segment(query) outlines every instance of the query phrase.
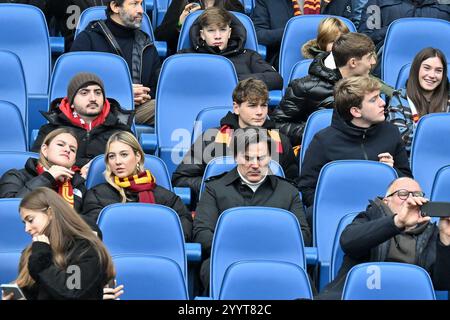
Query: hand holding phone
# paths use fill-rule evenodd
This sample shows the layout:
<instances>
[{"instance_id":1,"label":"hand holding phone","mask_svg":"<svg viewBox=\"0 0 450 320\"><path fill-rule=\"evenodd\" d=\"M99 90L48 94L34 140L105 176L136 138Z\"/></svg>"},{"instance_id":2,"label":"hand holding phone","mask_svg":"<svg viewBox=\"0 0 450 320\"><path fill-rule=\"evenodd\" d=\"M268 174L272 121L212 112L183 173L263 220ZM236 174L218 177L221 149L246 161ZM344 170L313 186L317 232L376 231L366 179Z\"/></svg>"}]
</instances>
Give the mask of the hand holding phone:
<instances>
[{"instance_id":1,"label":"hand holding phone","mask_svg":"<svg viewBox=\"0 0 450 320\"><path fill-rule=\"evenodd\" d=\"M6 298L9 300L26 300L25 296L22 291L18 286L17 284L3 284L0 286L3 292L2 293L2 299ZM11 293L13 295L10 297Z\"/></svg>"},{"instance_id":2,"label":"hand holding phone","mask_svg":"<svg viewBox=\"0 0 450 320\"><path fill-rule=\"evenodd\" d=\"M439 202L431 201L426 203L421 206L421 215L423 216L438 217L450 217L450 202Z\"/></svg>"}]
</instances>

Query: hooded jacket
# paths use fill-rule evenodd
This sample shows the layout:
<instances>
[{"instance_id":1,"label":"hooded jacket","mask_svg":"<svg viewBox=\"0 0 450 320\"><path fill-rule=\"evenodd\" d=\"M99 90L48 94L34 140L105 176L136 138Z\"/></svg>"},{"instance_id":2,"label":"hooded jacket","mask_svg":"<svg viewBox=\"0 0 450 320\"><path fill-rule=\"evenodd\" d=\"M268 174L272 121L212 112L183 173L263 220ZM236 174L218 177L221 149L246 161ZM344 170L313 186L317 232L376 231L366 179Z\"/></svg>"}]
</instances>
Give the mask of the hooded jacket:
<instances>
[{"instance_id":1,"label":"hooded jacket","mask_svg":"<svg viewBox=\"0 0 450 320\"><path fill-rule=\"evenodd\" d=\"M315 39L311 39L302 46L301 51L302 54L305 59L313 59L319 54L323 53L324 51L321 50L318 46L317 40Z\"/></svg>"},{"instance_id":2,"label":"hooded jacket","mask_svg":"<svg viewBox=\"0 0 450 320\"><path fill-rule=\"evenodd\" d=\"M110 106L110 111L103 123L95 127L89 131L73 124L67 116L60 110L59 105L62 99L59 98L54 100L51 104L49 112L41 112L48 122L48 124L42 126L39 130L38 136L35 141L31 151L35 152L39 152L42 143L46 135L52 131L61 127L67 127L71 129L76 133L78 144L76 166L82 167L97 155L104 154L106 143L110 136L115 132L120 130L131 132L131 128L134 112L132 111L123 110L115 99L108 99Z\"/></svg>"},{"instance_id":3,"label":"hooded jacket","mask_svg":"<svg viewBox=\"0 0 450 320\"><path fill-rule=\"evenodd\" d=\"M369 128L359 128L345 121L334 111L333 113L331 126L320 131L315 135L308 148L303 162L299 182L299 188L302 193L302 199L307 207L313 205L314 197L320 171L324 165L332 161L339 160L358 160L356 159L379 161L378 154L388 152L393 156L394 162L394 168L400 177L405 176L412 177L407 154L399 133L397 128L389 122L383 122L373 125Z\"/></svg>"},{"instance_id":4,"label":"hooded jacket","mask_svg":"<svg viewBox=\"0 0 450 320\"><path fill-rule=\"evenodd\" d=\"M191 190L191 199L197 201L203 176L207 163L213 158L219 156L232 154L228 146L224 143L215 142L215 139L220 129L218 128L209 129L198 138L187 153L183 161L179 164L172 177L172 182L175 187L189 187ZM280 133L281 144L283 152L277 156L287 178L295 180L298 176L298 168L292 148L288 138ZM237 115L233 113L229 112L220 122L221 128L228 125L233 131L240 128ZM270 130L275 128L274 124L271 120L266 120L262 127ZM205 155L212 157L209 159L205 159Z\"/></svg>"},{"instance_id":5,"label":"hooded jacket","mask_svg":"<svg viewBox=\"0 0 450 320\"><path fill-rule=\"evenodd\" d=\"M190 30L190 36L192 48L182 50L178 53L200 53L217 54L229 59L234 64L239 81L249 78L254 78L265 82L269 90L281 90L283 86L283 80L280 74L270 65L255 51L243 48L247 37L247 31L238 18L231 14L232 20L230 25L231 29L231 35L226 48L222 51L216 47L208 46L204 40L200 36L200 26L198 18L193 24Z\"/></svg>"}]
</instances>

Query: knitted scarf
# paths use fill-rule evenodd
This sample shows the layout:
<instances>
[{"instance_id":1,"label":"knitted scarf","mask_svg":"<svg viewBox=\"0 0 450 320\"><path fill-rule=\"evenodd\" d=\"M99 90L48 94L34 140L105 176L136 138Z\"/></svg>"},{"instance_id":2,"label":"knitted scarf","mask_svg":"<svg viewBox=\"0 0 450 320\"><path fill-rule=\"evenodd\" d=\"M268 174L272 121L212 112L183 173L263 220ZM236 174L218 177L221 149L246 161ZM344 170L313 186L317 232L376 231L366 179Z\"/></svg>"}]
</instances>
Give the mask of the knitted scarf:
<instances>
[{"instance_id":1,"label":"knitted scarf","mask_svg":"<svg viewBox=\"0 0 450 320\"><path fill-rule=\"evenodd\" d=\"M99 125L103 124L110 111L110 104L106 98L102 109L100 114L89 124L84 122L79 116L71 107L68 101L67 97L60 102L59 108L64 115L68 118L73 125L83 128L88 131L92 130L94 128Z\"/></svg>"},{"instance_id":2,"label":"knitted scarf","mask_svg":"<svg viewBox=\"0 0 450 320\"><path fill-rule=\"evenodd\" d=\"M58 189L58 194L73 207L74 206L74 202L73 187L71 181L71 179L68 179L64 181L56 180L57 185ZM40 175L46 171L48 171L40 164L39 163L36 167L37 173ZM80 170L81 169L76 166L74 166L70 169L75 172L79 172Z\"/></svg>"},{"instance_id":3,"label":"knitted scarf","mask_svg":"<svg viewBox=\"0 0 450 320\"><path fill-rule=\"evenodd\" d=\"M124 178L114 177L114 181L116 185L120 187L128 190L134 192L138 192L139 202L142 203L155 203L153 191L156 185L156 180L149 170L145 170L136 175L134 175Z\"/></svg>"},{"instance_id":4,"label":"knitted scarf","mask_svg":"<svg viewBox=\"0 0 450 320\"><path fill-rule=\"evenodd\" d=\"M314 14L320 14L320 8L321 0L305 0L304 3L304 5L303 14L307 15Z\"/></svg>"}]
</instances>

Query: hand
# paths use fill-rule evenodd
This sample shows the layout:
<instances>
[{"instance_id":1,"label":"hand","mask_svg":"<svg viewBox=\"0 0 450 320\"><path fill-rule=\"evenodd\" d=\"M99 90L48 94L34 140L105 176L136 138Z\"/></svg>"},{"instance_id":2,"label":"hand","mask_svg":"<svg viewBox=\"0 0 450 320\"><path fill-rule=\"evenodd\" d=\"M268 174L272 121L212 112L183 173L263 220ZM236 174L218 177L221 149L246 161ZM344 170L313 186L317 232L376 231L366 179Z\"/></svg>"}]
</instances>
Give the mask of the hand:
<instances>
[{"instance_id":1,"label":"hand","mask_svg":"<svg viewBox=\"0 0 450 320\"><path fill-rule=\"evenodd\" d=\"M74 173L73 171L67 168L57 165L52 165L48 170L48 172L52 175L55 180L62 182L66 180L66 179L70 179L73 177Z\"/></svg>"},{"instance_id":2,"label":"hand","mask_svg":"<svg viewBox=\"0 0 450 320\"><path fill-rule=\"evenodd\" d=\"M50 244L49 241L48 237L44 235L36 235L38 236L34 236L32 240L34 242L41 242L45 243Z\"/></svg>"},{"instance_id":3,"label":"hand","mask_svg":"<svg viewBox=\"0 0 450 320\"><path fill-rule=\"evenodd\" d=\"M430 216L422 217L420 209L421 206L428 201L426 198L420 197L411 197L404 201L401 209L394 218L394 222L397 227L401 229L413 227L417 225L431 220Z\"/></svg>"},{"instance_id":4,"label":"hand","mask_svg":"<svg viewBox=\"0 0 450 320\"><path fill-rule=\"evenodd\" d=\"M120 300L120 298L119 298L124 292L122 289L125 287L122 285L118 286L117 286L114 288L104 287L103 292L103 300Z\"/></svg>"},{"instance_id":5,"label":"hand","mask_svg":"<svg viewBox=\"0 0 450 320\"><path fill-rule=\"evenodd\" d=\"M378 155L379 161L379 162L384 163L392 167L394 166L394 160L391 154L387 152L386 153L382 153Z\"/></svg>"},{"instance_id":6,"label":"hand","mask_svg":"<svg viewBox=\"0 0 450 320\"><path fill-rule=\"evenodd\" d=\"M3 290L2 293L2 300L14 300L14 294L12 291L10 294L6 295L5 296Z\"/></svg>"},{"instance_id":7,"label":"hand","mask_svg":"<svg viewBox=\"0 0 450 320\"><path fill-rule=\"evenodd\" d=\"M186 18L191 12L194 12L201 9L201 6L196 3L190 3L186 5L179 18L179 25L183 25Z\"/></svg>"},{"instance_id":8,"label":"hand","mask_svg":"<svg viewBox=\"0 0 450 320\"><path fill-rule=\"evenodd\" d=\"M146 87L141 84L133 84L133 87L134 101L136 105L140 105L151 99L150 94L149 96L150 88Z\"/></svg>"},{"instance_id":9,"label":"hand","mask_svg":"<svg viewBox=\"0 0 450 320\"><path fill-rule=\"evenodd\" d=\"M90 161L82 167L80 172L81 176L85 179L87 178L88 173L92 160Z\"/></svg>"},{"instance_id":10,"label":"hand","mask_svg":"<svg viewBox=\"0 0 450 320\"><path fill-rule=\"evenodd\" d=\"M445 246L449 246L450 244L450 217L446 217L444 218L440 218L439 225L439 232L440 240Z\"/></svg>"}]
</instances>

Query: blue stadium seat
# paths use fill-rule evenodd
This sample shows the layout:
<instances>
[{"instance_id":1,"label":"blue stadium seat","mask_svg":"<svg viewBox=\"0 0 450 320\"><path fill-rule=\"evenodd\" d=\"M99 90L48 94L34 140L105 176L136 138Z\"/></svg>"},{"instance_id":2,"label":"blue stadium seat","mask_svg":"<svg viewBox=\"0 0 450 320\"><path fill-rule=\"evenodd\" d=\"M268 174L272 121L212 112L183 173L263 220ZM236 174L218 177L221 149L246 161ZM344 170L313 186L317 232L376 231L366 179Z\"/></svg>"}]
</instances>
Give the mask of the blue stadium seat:
<instances>
[{"instance_id":1,"label":"blue stadium seat","mask_svg":"<svg viewBox=\"0 0 450 320\"><path fill-rule=\"evenodd\" d=\"M233 107L210 107L212 108L207 108L200 111L197 116L194 126L191 141L192 145L198 138L203 133L207 130L213 128L220 128L220 121L229 111L233 111Z\"/></svg>"},{"instance_id":2,"label":"blue stadium seat","mask_svg":"<svg viewBox=\"0 0 450 320\"><path fill-rule=\"evenodd\" d=\"M321 130L331 125L333 109L324 109L313 112L308 118L304 131L302 138L299 161L299 168L301 172L301 165L306 153L308 147L315 135L317 133Z\"/></svg>"},{"instance_id":3,"label":"blue stadium seat","mask_svg":"<svg viewBox=\"0 0 450 320\"><path fill-rule=\"evenodd\" d=\"M116 279L118 285L124 285L124 294L119 298L122 300L187 300L188 296L185 279L179 265L174 261L168 258L158 256L146 255L120 255L112 257L117 274Z\"/></svg>"},{"instance_id":4,"label":"blue stadium seat","mask_svg":"<svg viewBox=\"0 0 450 320\"><path fill-rule=\"evenodd\" d=\"M165 14L170 4L171 0L153 0L154 2L154 7L152 11L152 21L153 27L154 29L160 25L163 20Z\"/></svg>"},{"instance_id":5,"label":"blue stadium seat","mask_svg":"<svg viewBox=\"0 0 450 320\"><path fill-rule=\"evenodd\" d=\"M75 39L80 32L84 30L88 26L90 22L98 20L105 20L106 18L105 6L95 6L87 9L83 11L79 19L78 24L75 31ZM146 13L144 12L141 26L141 30L150 36L151 41L154 42L156 48L160 57L164 57L167 56L167 46L166 42L161 42L155 40L154 34L150 19Z\"/></svg>"},{"instance_id":6,"label":"blue stadium seat","mask_svg":"<svg viewBox=\"0 0 450 320\"><path fill-rule=\"evenodd\" d=\"M450 33L450 22L444 20L429 18L402 18L391 23L388 28L385 39L382 59L381 72L382 78L388 85L395 86L401 68L407 63L411 63L416 54L425 47L432 47L439 48L447 57L450 56L450 41L445 41Z\"/></svg>"},{"instance_id":7,"label":"blue stadium seat","mask_svg":"<svg viewBox=\"0 0 450 320\"><path fill-rule=\"evenodd\" d=\"M348 274L344 287L342 298L344 300L435 300L435 295L432 283L429 274L422 268L411 264L381 262L377 263L366 263L358 265L352 268Z\"/></svg>"},{"instance_id":8,"label":"blue stadium seat","mask_svg":"<svg viewBox=\"0 0 450 320\"><path fill-rule=\"evenodd\" d=\"M251 16L252 13L255 6L255 0L240 0L244 7L245 14Z\"/></svg>"},{"instance_id":9,"label":"blue stadium seat","mask_svg":"<svg viewBox=\"0 0 450 320\"><path fill-rule=\"evenodd\" d=\"M312 299L313 297L308 277L304 269L297 264L275 261L241 261L233 264L226 271L222 285L220 289L219 300L283 300L306 299Z\"/></svg>"},{"instance_id":10,"label":"blue stadium seat","mask_svg":"<svg viewBox=\"0 0 450 320\"><path fill-rule=\"evenodd\" d=\"M5 151L27 151L27 140L26 133L23 120L19 109L13 104L9 102L0 100L0 110L1 115L0 120L0 136L4 137L0 141L0 150Z\"/></svg>"},{"instance_id":11,"label":"blue stadium seat","mask_svg":"<svg viewBox=\"0 0 450 320\"><path fill-rule=\"evenodd\" d=\"M430 198L431 201L435 201L450 202L450 164L449 166L445 166L440 169L436 173Z\"/></svg>"},{"instance_id":12,"label":"blue stadium seat","mask_svg":"<svg viewBox=\"0 0 450 320\"><path fill-rule=\"evenodd\" d=\"M23 169L27 160L31 157L38 159L40 154L31 152L13 151L0 151L0 177L7 171L11 169Z\"/></svg>"},{"instance_id":13,"label":"blue stadium seat","mask_svg":"<svg viewBox=\"0 0 450 320\"><path fill-rule=\"evenodd\" d=\"M313 210L313 235L314 245L318 250L318 258L320 266L320 279L319 288L322 289L329 281L329 271L332 254L332 249L334 238L340 219L349 213L354 212L360 212L366 209L368 202L378 196L384 195L388 186L393 180L397 178L397 173L393 168L385 164L378 162L366 160L343 160L339 161L334 161L325 165L322 169L319 176L315 196Z\"/></svg>"},{"instance_id":14,"label":"blue stadium seat","mask_svg":"<svg viewBox=\"0 0 450 320\"><path fill-rule=\"evenodd\" d=\"M414 176L421 186L426 195L431 195L432 185L437 171L442 167L450 164L450 140L442 137L447 137L450 133L450 113L435 113L423 116L419 121L413 137L411 153L411 168Z\"/></svg>"},{"instance_id":15,"label":"blue stadium seat","mask_svg":"<svg viewBox=\"0 0 450 320\"><path fill-rule=\"evenodd\" d=\"M289 84L292 80L300 78L302 78L308 75L310 65L313 60L314 59L305 59L295 63L295 64L292 68L289 76L288 83Z\"/></svg>"},{"instance_id":16,"label":"blue stadium seat","mask_svg":"<svg viewBox=\"0 0 450 320\"><path fill-rule=\"evenodd\" d=\"M411 65L411 63L405 63L407 64L403 65L399 72L395 88L397 89L401 89L406 88L406 84L409 76ZM447 65L447 69L448 71L450 67L450 63L448 63ZM449 74L448 77L450 77Z\"/></svg>"},{"instance_id":17,"label":"blue stadium seat","mask_svg":"<svg viewBox=\"0 0 450 320\"><path fill-rule=\"evenodd\" d=\"M318 27L322 19L332 16L326 15L301 15L303 16L292 17L287 23L285 27L283 37L281 42L279 66L280 73L284 80L284 87L287 87L290 73L293 66L299 61L305 59L302 54L301 51L302 46L308 41L317 37L317 33ZM351 32L356 32L356 29L353 23L349 20L342 17L337 17L345 23Z\"/></svg>"},{"instance_id":18,"label":"blue stadium seat","mask_svg":"<svg viewBox=\"0 0 450 320\"><path fill-rule=\"evenodd\" d=\"M0 252L22 251L25 247L31 243L31 236L25 232L25 226L22 222L19 212L19 205L21 200L20 198L8 199L2 198L4 199L0 199Z\"/></svg>"},{"instance_id":19,"label":"blue stadium seat","mask_svg":"<svg viewBox=\"0 0 450 320\"><path fill-rule=\"evenodd\" d=\"M28 108L26 83L21 61L17 55L10 51L6 51L0 50L0 61L2 62L0 65L0 100L7 101L13 103L19 110L24 124L25 132L27 132L27 110Z\"/></svg>"},{"instance_id":20,"label":"blue stadium seat","mask_svg":"<svg viewBox=\"0 0 450 320\"><path fill-rule=\"evenodd\" d=\"M164 61L161 71L156 96L156 135L141 134L141 143L146 152L153 147L157 146L157 154L168 166L169 174L172 173L190 147L192 131L197 114L206 107L232 105L232 93L237 83L237 77L233 64L226 58L216 55L193 53L195 54L182 54L171 56Z\"/></svg>"},{"instance_id":21,"label":"blue stadium seat","mask_svg":"<svg viewBox=\"0 0 450 320\"><path fill-rule=\"evenodd\" d=\"M28 132L35 128L39 128L43 121L42 117L39 112L39 109L45 111L48 105L48 91L50 78L51 58L49 35L45 17L41 10L34 6L18 4L0 4L0 46L0 50L7 50L11 51L17 55L21 61L24 72L28 97L28 121L24 122L28 124Z\"/></svg>"},{"instance_id":22,"label":"blue stadium seat","mask_svg":"<svg viewBox=\"0 0 450 320\"><path fill-rule=\"evenodd\" d=\"M282 209L265 207L237 207L224 211L219 218L214 235L211 252L210 295L214 300L218 298L222 282L227 269L235 262L253 260L268 260L293 263L304 269L306 265L303 240L299 224L296 217L290 212Z\"/></svg>"},{"instance_id":23,"label":"blue stadium seat","mask_svg":"<svg viewBox=\"0 0 450 320\"><path fill-rule=\"evenodd\" d=\"M13 282L17 278L18 274L18 270L19 262L21 254L21 251L16 251L4 252L0 251L0 284L4 284Z\"/></svg>"}]
</instances>

